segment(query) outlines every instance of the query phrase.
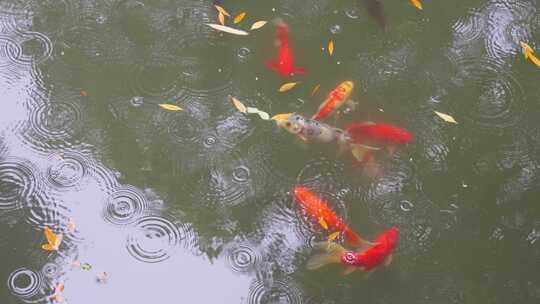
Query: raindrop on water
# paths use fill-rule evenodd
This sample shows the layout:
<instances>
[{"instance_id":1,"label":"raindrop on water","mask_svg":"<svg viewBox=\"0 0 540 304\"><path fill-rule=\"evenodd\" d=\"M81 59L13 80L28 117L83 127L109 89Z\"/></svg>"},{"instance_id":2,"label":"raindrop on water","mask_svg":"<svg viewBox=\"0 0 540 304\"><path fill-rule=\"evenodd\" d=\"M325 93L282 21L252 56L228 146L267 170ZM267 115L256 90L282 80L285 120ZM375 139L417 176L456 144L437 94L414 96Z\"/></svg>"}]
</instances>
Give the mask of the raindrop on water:
<instances>
[{"instance_id":1,"label":"raindrop on water","mask_svg":"<svg viewBox=\"0 0 540 304\"><path fill-rule=\"evenodd\" d=\"M340 34L342 30L342 27L340 25L336 24L330 27L330 32L333 34Z\"/></svg>"},{"instance_id":2,"label":"raindrop on water","mask_svg":"<svg viewBox=\"0 0 540 304\"><path fill-rule=\"evenodd\" d=\"M134 107L138 107L144 104L144 98L140 96L134 96L130 101L130 102Z\"/></svg>"},{"instance_id":3,"label":"raindrop on water","mask_svg":"<svg viewBox=\"0 0 540 304\"><path fill-rule=\"evenodd\" d=\"M411 211L414 207L413 203L409 202L411 201L404 200L402 202L401 200L400 206L401 210L407 212Z\"/></svg>"}]
</instances>

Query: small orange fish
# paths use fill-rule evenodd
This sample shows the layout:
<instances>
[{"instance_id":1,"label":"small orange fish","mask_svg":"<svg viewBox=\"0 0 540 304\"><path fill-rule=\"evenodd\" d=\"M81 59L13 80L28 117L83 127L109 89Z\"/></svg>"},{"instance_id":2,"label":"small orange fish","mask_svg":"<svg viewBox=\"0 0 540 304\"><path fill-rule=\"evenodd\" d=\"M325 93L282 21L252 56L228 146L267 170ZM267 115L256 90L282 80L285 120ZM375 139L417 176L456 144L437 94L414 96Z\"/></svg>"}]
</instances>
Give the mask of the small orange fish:
<instances>
[{"instance_id":1,"label":"small orange fish","mask_svg":"<svg viewBox=\"0 0 540 304\"><path fill-rule=\"evenodd\" d=\"M325 101L321 105L318 110L316 114L313 115L312 119L317 120L321 120L330 115L334 113L342 106L347 102L352 105L352 103L349 99L355 84L351 81L344 81L338 85L335 89L331 91Z\"/></svg>"},{"instance_id":2,"label":"small orange fish","mask_svg":"<svg viewBox=\"0 0 540 304\"><path fill-rule=\"evenodd\" d=\"M534 53L533 49L526 43L524 42L520 42L525 59L527 59L531 60L531 62L540 67L540 59L535 56Z\"/></svg>"},{"instance_id":3,"label":"small orange fish","mask_svg":"<svg viewBox=\"0 0 540 304\"><path fill-rule=\"evenodd\" d=\"M58 250L61 243L63 239L63 235L61 234L56 235L49 227L45 227L44 229L44 233L48 243L42 245L42 249L46 250L47 251L54 251Z\"/></svg>"},{"instance_id":4,"label":"small orange fish","mask_svg":"<svg viewBox=\"0 0 540 304\"><path fill-rule=\"evenodd\" d=\"M364 240L354 231L349 227L330 209L325 201L307 188L296 185L293 190L296 200L312 218L316 219L321 226L326 230L335 231L342 233L350 244L356 247L361 247L370 244Z\"/></svg>"}]
</instances>

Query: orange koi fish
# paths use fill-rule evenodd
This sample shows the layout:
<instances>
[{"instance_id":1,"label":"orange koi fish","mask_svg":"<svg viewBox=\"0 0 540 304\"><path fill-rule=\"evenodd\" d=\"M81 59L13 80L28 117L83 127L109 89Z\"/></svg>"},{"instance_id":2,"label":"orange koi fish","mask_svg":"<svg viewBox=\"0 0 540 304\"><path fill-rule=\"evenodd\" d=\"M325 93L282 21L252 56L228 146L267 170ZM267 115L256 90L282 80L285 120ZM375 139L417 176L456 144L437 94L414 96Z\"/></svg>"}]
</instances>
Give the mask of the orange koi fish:
<instances>
[{"instance_id":1,"label":"orange koi fish","mask_svg":"<svg viewBox=\"0 0 540 304\"><path fill-rule=\"evenodd\" d=\"M355 84L351 81L345 81L341 83L335 88L331 91L325 101L321 105L318 110L313 116L312 119L317 120L321 120L330 115L336 112L343 104L347 103L351 106L353 106L353 102L348 99L351 94Z\"/></svg>"},{"instance_id":2,"label":"orange koi fish","mask_svg":"<svg viewBox=\"0 0 540 304\"><path fill-rule=\"evenodd\" d=\"M276 33L278 45L278 55L277 59L271 60L266 60L266 65L271 69L275 71L284 77L289 77L294 74L300 75L305 73L307 71L303 68L294 66L294 59L292 54L292 50L290 46L289 39L289 28L287 24L280 22L277 26L277 33Z\"/></svg>"},{"instance_id":3,"label":"orange koi fish","mask_svg":"<svg viewBox=\"0 0 540 304\"><path fill-rule=\"evenodd\" d=\"M56 235L49 227L45 227L44 229L44 233L47 241L47 243L42 245L42 249L46 250L47 251L57 251L63 239L63 235L62 234Z\"/></svg>"},{"instance_id":4,"label":"orange koi fish","mask_svg":"<svg viewBox=\"0 0 540 304\"><path fill-rule=\"evenodd\" d=\"M349 227L330 209L325 201L312 192L307 188L300 186L295 186L293 190L296 200L312 218L318 221L323 228L327 230L342 233L350 245L357 247L364 246L369 243L365 241L355 232Z\"/></svg>"},{"instance_id":5,"label":"orange koi fish","mask_svg":"<svg viewBox=\"0 0 540 304\"><path fill-rule=\"evenodd\" d=\"M396 246L399 238L399 229L396 227L392 227L381 234L376 238L373 244L366 249L356 252L348 251L339 244L331 242L326 242L317 244L318 248L326 252L324 253L315 255L310 258L307 263L307 268L313 270L332 263L340 263L346 267L343 273L348 274L358 269L368 273L381 264L388 266L392 261L392 253Z\"/></svg>"}]
</instances>

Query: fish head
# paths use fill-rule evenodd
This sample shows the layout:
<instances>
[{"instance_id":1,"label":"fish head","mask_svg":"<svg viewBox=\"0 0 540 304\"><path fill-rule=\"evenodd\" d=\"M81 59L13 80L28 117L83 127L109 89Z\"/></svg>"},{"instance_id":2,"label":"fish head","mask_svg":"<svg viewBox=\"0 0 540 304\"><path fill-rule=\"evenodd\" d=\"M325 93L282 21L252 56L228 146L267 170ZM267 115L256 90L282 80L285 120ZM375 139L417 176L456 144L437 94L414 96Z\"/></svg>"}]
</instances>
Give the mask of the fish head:
<instances>
[{"instance_id":1,"label":"fish head","mask_svg":"<svg viewBox=\"0 0 540 304\"><path fill-rule=\"evenodd\" d=\"M290 113L292 114L282 114L283 116L277 118L275 117L279 115L274 116L275 119L278 127L283 128L285 129L291 133L296 134L300 133L303 129L306 123L306 121L304 117L298 114Z\"/></svg>"},{"instance_id":2,"label":"fish head","mask_svg":"<svg viewBox=\"0 0 540 304\"><path fill-rule=\"evenodd\" d=\"M352 252L345 252L341 257L341 262L344 264L353 266L358 265L359 261L358 260L358 256Z\"/></svg>"}]
</instances>

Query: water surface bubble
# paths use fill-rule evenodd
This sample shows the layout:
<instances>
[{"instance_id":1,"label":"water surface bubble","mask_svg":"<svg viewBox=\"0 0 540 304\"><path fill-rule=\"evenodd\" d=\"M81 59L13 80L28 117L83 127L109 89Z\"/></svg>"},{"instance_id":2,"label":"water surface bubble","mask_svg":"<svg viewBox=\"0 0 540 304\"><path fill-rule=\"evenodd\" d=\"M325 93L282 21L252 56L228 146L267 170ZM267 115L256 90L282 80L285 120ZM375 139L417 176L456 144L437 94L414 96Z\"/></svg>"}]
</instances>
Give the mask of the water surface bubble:
<instances>
[{"instance_id":1,"label":"water surface bubble","mask_svg":"<svg viewBox=\"0 0 540 304\"><path fill-rule=\"evenodd\" d=\"M50 263L47 263L43 266L41 271L44 276L50 279L54 279L58 277L60 273L60 266L57 264L52 262L48 262Z\"/></svg>"},{"instance_id":2,"label":"water surface bubble","mask_svg":"<svg viewBox=\"0 0 540 304\"><path fill-rule=\"evenodd\" d=\"M400 207L403 211L407 212L411 211L414 207L413 203L407 200L404 200L400 202Z\"/></svg>"},{"instance_id":3,"label":"water surface bubble","mask_svg":"<svg viewBox=\"0 0 540 304\"><path fill-rule=\"evenodd\" d=\"M240 166L233 169L233 178L236 182L243 183L248 181L249 180L250 172L248 167L244 166Z\"/></svg>"},{"instance_id":4,"label":"water surface bubble","mask_svg":"<svg viewBox=\"0 0 540 304\"><path fill-rule=\"evenodd\" d=\"M237 56L241 59L247 59L251 54L251 50L249 48L245 47L240 47L237 52Z\"/></svg>"},{"instance_id":5,"label":"water surface bubble","mask_svg":"<svg viewBox=\"0 0 540 304\"><path fill-rule=\"evenodd\" d=\"M134 222L144 215L148 208L148 203L143 193L140 192L137 188L130 186L124 186L111 193L106 203L104 211L104 218L109 222L116 225L126 225Z\"/></svg>"},{"instance_id":6,"label":"water surface bubble","mask_svg":"<svg viewBox=\"0 0 540 304\"><path fill-rule=\"evenodd\" d=\"M19 268L11 273L8 278L8 287L11 293L16 296L23 299L23 300L31 298L39 292L42 287L43 283L43 278L41 274L26 268Z\"/></svg>"},{"instance_id":7,"label":"water surface bubble","mask_svg":"<svg viewBox=\"0 0 540 304\"><path fill-rule=\"evenodd\" d=\"M336 35L341 33L342 32L342 28L341 25L337 24L335 24L331 26L330 29L329 29L332 34Z\"/></svg>"},{"instance_id":8,"label":"water surface bubble","mask_svg":"<svg viewBox=\"0 0 540 304\"><path fill-rule=\"evenodd\" d=\"M144 98L140 96L135 96L131 98L130 103L135 107L139 107L143 105L144 103Z\"/></svg>"}]
</instances>

